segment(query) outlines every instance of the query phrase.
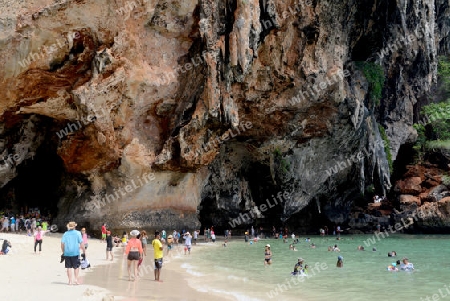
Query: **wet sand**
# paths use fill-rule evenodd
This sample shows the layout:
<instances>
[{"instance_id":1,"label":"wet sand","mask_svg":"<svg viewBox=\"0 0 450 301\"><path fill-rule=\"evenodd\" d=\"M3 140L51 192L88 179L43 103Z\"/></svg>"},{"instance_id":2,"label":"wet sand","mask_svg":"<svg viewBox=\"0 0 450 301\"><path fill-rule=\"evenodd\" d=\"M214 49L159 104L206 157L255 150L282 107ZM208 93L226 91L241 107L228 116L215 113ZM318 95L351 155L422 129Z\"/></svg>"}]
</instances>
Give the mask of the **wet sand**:
<instances>
[{"instance_id":1,"label":"wet sand","mask_svg":"<svg viewBox=\"0 0 450 301\"><path fill-rule=\"evenodd\" d=\"M212 247L200 244L192 247L191 255L184 255L183 246L175 247L167 258L166 254L167 250L164 248L164 262L160 279L164 282L158 282L154 281L153 259L153 247L149 244L147 250L147 255L142 264L139 278L134 281L129 281L126 263L126 259L123 255L123 247L118 247L113 249L117 263L96 268L94 272L90 274L86 277L86 282L110 290L115 300L134 301L151 301L155 300L162 301L174 301L217 300L236 300L235 298L227 297L210 292L200 292L190 287L188 281L191 276L180 267L184 263L188 263L191 256L201 256L201 253Z\"/></svg>"}]
</instances>

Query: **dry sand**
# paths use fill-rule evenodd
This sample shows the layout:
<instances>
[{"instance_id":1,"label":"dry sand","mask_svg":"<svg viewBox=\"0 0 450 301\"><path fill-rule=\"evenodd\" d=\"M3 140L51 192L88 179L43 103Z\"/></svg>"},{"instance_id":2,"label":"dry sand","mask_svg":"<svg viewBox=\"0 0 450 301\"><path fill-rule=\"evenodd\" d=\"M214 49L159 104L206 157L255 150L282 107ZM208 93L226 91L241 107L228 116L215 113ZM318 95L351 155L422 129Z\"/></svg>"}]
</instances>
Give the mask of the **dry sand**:
<instances>
[{"instance_id":1,"label":"dry sand","mask_svg":"<svg viewBox=\"0 0 450 301\"><path fill-rule=\"evenodd\" d=\"M9 254L0 256L0 267L2 293L0 300L11 301L114 301L122 300L132 301L168 300L166 301L196 300L235 300L222 296L199 292L191 288L186 280L191 276L181 268L184 258L181 253L173 252L174 257L165 259L161 275L162 283L154 282L153 265L153 251L151 245L148 246L147 255L142 265L141 276L135 281L128 281L126 259L123 255L123 247L118 247L113 249L115 256L114 261L105 261L105 255L106 244L96 239L90 239L86 255L93 268L86 270L80 270L80 285L73 285L69 286L64 263L60 263L60 241L62 234L58 233L49 233L44 236L42 247L42 251L40 255L34 253L34 239L23 234L0 233L0 239L7 239L12 243L12 248ZM200 256L203 249L207 249L208 247L197 245L190 256Z\"/></svg>"}]
</instances>

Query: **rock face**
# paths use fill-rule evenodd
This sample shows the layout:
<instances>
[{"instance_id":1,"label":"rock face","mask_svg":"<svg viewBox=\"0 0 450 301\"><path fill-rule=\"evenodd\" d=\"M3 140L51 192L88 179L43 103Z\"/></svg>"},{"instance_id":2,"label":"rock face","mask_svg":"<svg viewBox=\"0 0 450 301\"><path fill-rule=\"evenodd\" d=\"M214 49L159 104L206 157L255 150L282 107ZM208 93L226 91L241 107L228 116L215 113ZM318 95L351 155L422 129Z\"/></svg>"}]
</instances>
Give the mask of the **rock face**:
<instances>
[{"instance_id":1,"label":"rock face","mask_svg":"<svg viewBox=\"0 0 450 301\"><path fill-rule=\"evenodd\" d=\"M141 227L151 229L214 226L218 229L230 227L229 221L244 213L257 212L241 224L255 223L263 227L285 223L306 231L320 223L357 223L350 213L371 187L382 196L391 188L387 149L395 160L401 146L414 141L417 135L412 127L415 110L436 82L437 54L448 54L450 43L448 36L450 8L447 0L382 1L368 0L321 1L229 0L146 0L140 1L72 0L40 1L36 3L0 1L0 65L1 150L4 156L20 154L20 158L0 171L1 195L11 199L11 208L38 205L57 211L56 223L62 226L71 218L96 230L104 220L114 229ZM41 184L47 188L33 196L30 190L20 194L14 188L27 189L23 180L32 162L41 162L35 166L54 166L59 180ZM368 61L381 66L386 74L380 104L373 100L370 83L355 61ZM400 192L421 199L420 178L412 177L397 186ZM261 206L279 193L288 194L275 207L262 213ZM389 144L382 140L379 127L385 128ZM444 213L442 199L435 204Z\"/></svg>"}]
</instances>

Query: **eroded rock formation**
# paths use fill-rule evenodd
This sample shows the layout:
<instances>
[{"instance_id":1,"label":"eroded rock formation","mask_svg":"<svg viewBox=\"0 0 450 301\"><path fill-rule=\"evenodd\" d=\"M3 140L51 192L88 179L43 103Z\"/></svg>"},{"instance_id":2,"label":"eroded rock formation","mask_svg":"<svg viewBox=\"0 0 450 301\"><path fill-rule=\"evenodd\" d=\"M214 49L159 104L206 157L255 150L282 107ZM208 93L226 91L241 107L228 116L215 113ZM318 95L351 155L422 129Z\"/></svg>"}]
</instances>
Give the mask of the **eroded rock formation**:
<instances>
[{"instance_id":1,"label":"eroded rock formation","mask_svg":"<svg viewBox=\"0 0 450 301\"><path fill-rule=\"evenodd\" d=\"M61 225L72 218L97 230L104 220L114 229L135 227L156 228L194 228L201 224L227 228L229 220L260 205L279 192L289 192L289 199L276 207L245 222L257 222L263 226L286 222L294 227L307 229L319 223L349 223L351 211L371 186L381 195L391 188L387 148L395 161L401 145L415 141L416 134L412 126L415 109L436 82L437 54L449 54L449 4L446 0L384 1L364 0L326 1L226 0L222 1L202 0L114 0L40 0L32 3L0 0L0 65L0 103L2 155L21 153L21 160L5 166L0 175L4 196L14 191L14 180L27 172L26 163L34 160L56 165L60 182L52 182L50 202L57 203L58 211L56 222ZM372 100L370 84L355 61L377 62L386 73L380 104ZM31 195L18 197L12 194L17 207L27 204ZM385 128L390 146L385 149L378 125ZM48 197L43 193L35 196L43 202Z\"/></svg>"}]
</instances>

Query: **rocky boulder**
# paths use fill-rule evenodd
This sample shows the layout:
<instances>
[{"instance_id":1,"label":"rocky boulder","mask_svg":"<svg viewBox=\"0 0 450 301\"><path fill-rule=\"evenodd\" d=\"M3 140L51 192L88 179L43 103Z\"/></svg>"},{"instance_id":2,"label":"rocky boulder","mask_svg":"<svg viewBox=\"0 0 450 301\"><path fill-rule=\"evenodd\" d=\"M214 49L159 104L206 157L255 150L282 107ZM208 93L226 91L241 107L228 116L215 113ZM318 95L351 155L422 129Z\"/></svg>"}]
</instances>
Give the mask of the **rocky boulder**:
<instances>
[{"instance_id":1,"label":"rocky boulder","mask_svg":"<svg viewBox=\"0 0 450 301\"><path fill-rule=\"evenodd\" d=\"M421 177L412 177L402 180L398 181L394 191L398 192L402 194L419 195L422 191L422 189L421 185L422 181Z\"/></svg>"}]
</instances>

